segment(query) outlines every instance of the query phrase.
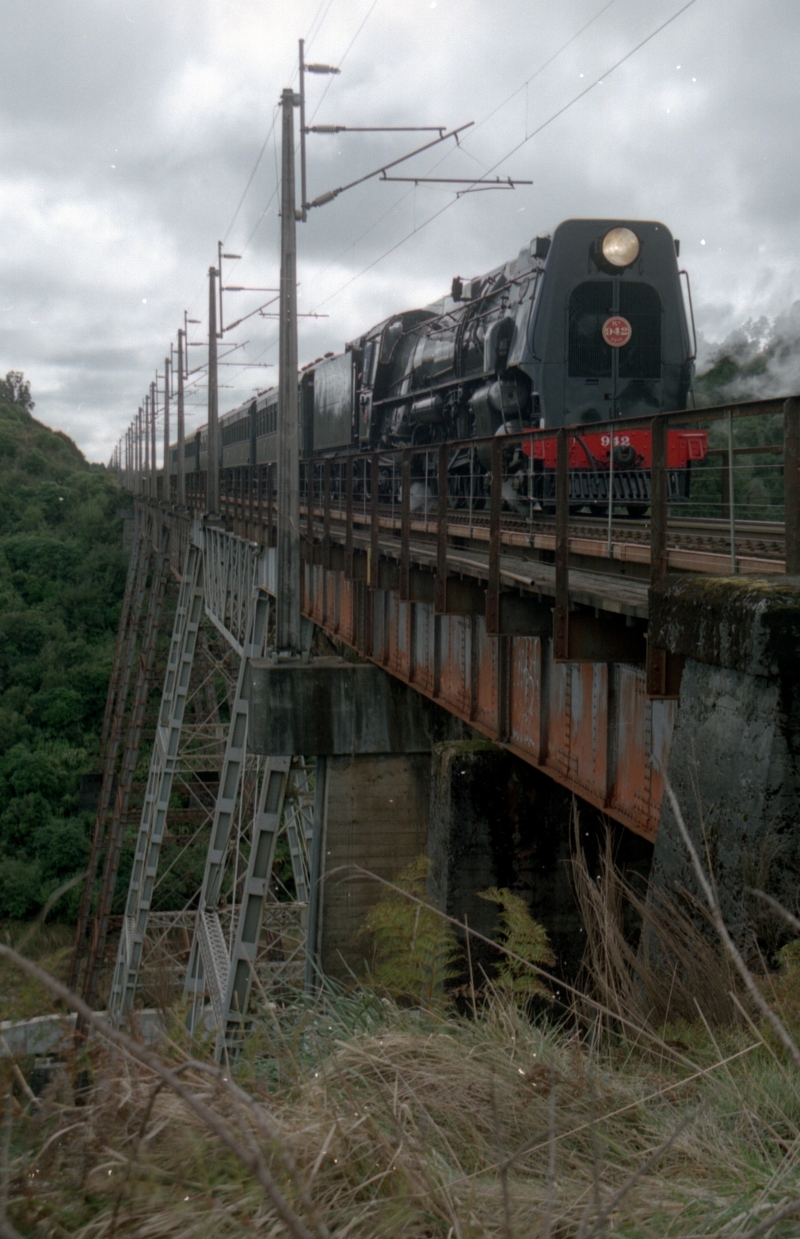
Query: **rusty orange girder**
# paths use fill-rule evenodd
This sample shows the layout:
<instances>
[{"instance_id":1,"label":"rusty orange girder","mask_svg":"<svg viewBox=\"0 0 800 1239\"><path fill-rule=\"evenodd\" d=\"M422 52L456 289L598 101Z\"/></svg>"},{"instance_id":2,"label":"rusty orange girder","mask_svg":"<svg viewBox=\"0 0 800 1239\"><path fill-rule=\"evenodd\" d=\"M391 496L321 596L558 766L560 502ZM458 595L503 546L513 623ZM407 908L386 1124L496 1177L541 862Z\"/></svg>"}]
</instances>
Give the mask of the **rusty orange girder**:
<instances>
[{"instance_id":1,"label":"rusty orange girder","mask_svg":"<svg viewBox=\"0 0 800 1239\"><path fill-rule=\"evenodd\" d=\"M640 835L654 840L658 825L663 787L661 771L666 769L678 701L647 699L644 667L620 663L555 662L552 638L487 636L484 616L437 615L431 602L402 601L395 590L369 589L366 581L349 580L343 572L308 564L304 566L304 612L316 625L505 747Z\"/></svg>"}]
</instances>

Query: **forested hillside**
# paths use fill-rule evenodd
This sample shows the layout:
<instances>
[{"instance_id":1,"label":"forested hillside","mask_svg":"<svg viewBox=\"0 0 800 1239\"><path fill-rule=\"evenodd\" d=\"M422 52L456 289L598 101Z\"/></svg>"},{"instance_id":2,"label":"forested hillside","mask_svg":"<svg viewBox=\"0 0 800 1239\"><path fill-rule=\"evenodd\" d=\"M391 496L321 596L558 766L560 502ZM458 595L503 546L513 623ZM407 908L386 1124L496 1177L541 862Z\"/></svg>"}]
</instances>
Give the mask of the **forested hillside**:
<instances>
[{"instance_id":1,"label":"forested hillside","mask_svg":"<svg viewBox=\"0 0 800 1239\"><path fill-rule=\"evenodd\" d=\"M94 769L125 575L121 543L121 522L114 513L123 500L114 479L100 466L90 466L73 442L64 434L51 431L32 417L28 386L11 375L0 381L0 742L0 918L18 918L32 915L59 884L84 867L92 825L91 796L81 795L82 777ZM75 889L61 900L57 912L70 917L81 891Z\"/></svg>"},{"instance_id":2,"label":"forested hillside","mask_svg":"<svg viewBox=\"0 0 800 1239\"><path fill-rule=\"evenodd\" d=\"M728 401L765 399L788 395L797 391L800 384L800 302L795 302L788 311L771 321L766 318L748 322L727 337L722 344L713 347L695 382L694 393L698 404L703 406L723 404Z\"/></svg>"}]
</instances>

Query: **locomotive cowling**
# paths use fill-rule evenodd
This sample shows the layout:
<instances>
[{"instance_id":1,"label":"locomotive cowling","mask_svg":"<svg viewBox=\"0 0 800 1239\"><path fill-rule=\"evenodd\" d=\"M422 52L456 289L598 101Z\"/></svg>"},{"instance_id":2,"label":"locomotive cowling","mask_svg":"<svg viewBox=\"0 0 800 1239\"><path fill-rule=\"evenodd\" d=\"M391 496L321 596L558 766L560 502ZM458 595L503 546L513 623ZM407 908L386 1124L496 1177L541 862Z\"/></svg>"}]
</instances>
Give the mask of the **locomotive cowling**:
<instances>
[{"instance_id":1,"label":"locomotive cowling","mask_svg":"<svg viewBox=\"0 0 800 1239\"><path fill-rule=\"evenodd\" d=\"M694 362L678 270L676 244L669 230L657 221L569 220L556 228L547 257L545 277L534 308L528 338L518 362L538 393L545 426L582 425L687 408ZM604 256L604 242L622 232L632 239L630 253L615 256L626 265L616 265Z\"/></svg>"}]
</instances>

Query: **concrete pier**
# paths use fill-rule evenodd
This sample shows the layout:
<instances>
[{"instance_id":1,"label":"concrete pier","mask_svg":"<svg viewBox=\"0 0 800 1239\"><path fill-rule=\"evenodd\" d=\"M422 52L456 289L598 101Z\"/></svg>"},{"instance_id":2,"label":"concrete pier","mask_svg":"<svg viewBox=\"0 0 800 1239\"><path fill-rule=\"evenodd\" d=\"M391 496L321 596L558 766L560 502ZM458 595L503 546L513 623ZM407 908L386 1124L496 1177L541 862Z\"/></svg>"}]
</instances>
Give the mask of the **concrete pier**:
<instances>
[{"instance_id":1,"label":"concrete pier","mask_svg":"<svg viewBox=\"0 0 800 1239\"><path fill-rule=\"evenodd\" d=\"M526 900L534 919L545 927L556 958L555 969L565 976L576 976L583 952L583 926L573 892L570 861L576 833L591 869L604 845L606 829L612 832L615 858L625 874L646 880L653 851L648 841L607 819L586 801L574 800L571 793L506 750L481 740L440 744L433 750L431 766L431 804L428 849L431 865L429 892L432 900L451 916L490 938L496 933L498 914L496 906L480 898L480 892L494 886L506 887ZM479 942L472 942L473 967L489 971L496 953Z\"/></svg>"},{"instance_id":2,"label":"concrete pier","mask_svg":"<svg viewBox=\"0 0 800 1239\"><path fill-rule=\"evenodd\" d=\"M800 846L800 579L756 579L672 577L650 597L650 640L684 662L680 687L680 701L667 772L695 844L712 873L726 924L745 946L756 934L767 949L786 938L798 936L747 891L748 886L766 890L796 915ZM660 889L698 891L697 882L666 797L655 847L652 880Z\"/></svg>"},{"instance_id":3,"label":"concrete pier","mask_svg":"<svg viewBox=\"0 0 800 1239\"><path fill-rule=\"evenodd\" d=\"M336 657L302 661L253 660L253 703L250 744L253 751L271 756L280 750L311 753L327 759L327 781L323 819L322 860L314 955L325 975L347 982L363 974L369 959L369 943L358 935L367 912L386 890L379 882L355 871L354 865L391 882L427 847L430 798L432 746L444 739L461 738L470 731L458 720L372 664Z\"/></svg>"},{"instance_id":4,"label":"concrete pier","mask_svg":"<svg viewBox=\"0 0 800 1239\"><path fill-rule=\"evenodd\" d=\"M426 852L430 796L430 754L424 753L339 757L329 759L319 927L318 957L325 975L347 982L355 975L362 977L369 962L370 944L360 933L367 912L387 889L351 867L356 866L393 882L418 854Z\"/></svg>"}]
</instances>

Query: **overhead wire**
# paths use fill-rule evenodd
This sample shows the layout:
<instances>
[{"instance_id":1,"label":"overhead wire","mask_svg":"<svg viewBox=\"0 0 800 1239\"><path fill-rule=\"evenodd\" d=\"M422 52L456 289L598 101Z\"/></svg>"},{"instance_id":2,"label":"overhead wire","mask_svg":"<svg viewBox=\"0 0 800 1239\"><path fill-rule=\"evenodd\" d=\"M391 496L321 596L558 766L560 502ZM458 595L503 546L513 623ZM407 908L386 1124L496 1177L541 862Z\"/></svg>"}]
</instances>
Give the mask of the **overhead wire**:
<instances>
[{"instance_id":1,"label":"overhead wire","mask_svg":"<svg viewBox=\"0 0 800 1239\"><path fill-rule=\"evenodd\" d=\"M223 234L223 243L226 243L231 230L234 225L254 179L270 138L273 134L275 127L277 108L273 114L272 123L269 130L266 135L246 184L230 222L227 228Z\"/></svg>"},{"instance_id":2,"label":"overhead wire","mask_svg":"<svg viewBox=\"0 0 800 1239\"><path fill-rule=\"evenodd\" d=\"M537 78L570 46L611 7L615 4L617 0L608 0L601 9L597 12L572 36L538 67L534 73L504 100L489 112L473 129L470 138L499 111L525 90Z\"/></svg>"},{"instance_id":3,"label":"overhead wire","mask_svg":"<svg viewBox=\"0 0 800 1239\"><path fill-rule=\"evenodd\" d=\"M373 0L372 4L352 38L345 51L339 59L338 66L340 69L373 12L380 0ZM323 102L333 80L333 75L329 78L312 114L310 120L312 122Z\"/></svg>"},{"instance_id":4,"label":"overhead wire","mask_svg":"<svg viewBox=\"0 0 800 1239\"><path fill-rule=\"evenodd\" d=\"M279 177L277 165L277 149L276 122L278 111L278 106L276 105L273 115L273 121L268 138L273 137L273 145L275 152L275 165L276 184L268 200L251 231L247 239L242 246L242 255L246 252L257 230L267 213L278 193L279 187Z\"/></svg>"},{"instance_id":5,"label":"overhead wire","mask_svg":"<svg viewBox=\"0 0 800 1239\"><path fill-rule=\"evenodd\" d=\"M487 169L487 174L496 171L507 159L562 116L630 59L698 1L688 0L680 8L566 103L535 128ZM314 306L315 311L327 304L398 249L416 234L433 222L460 200L460 193L446 203L360 271Z\"/></svg>"},{"instance_id":6,"label":"overhead wire","mask_svg":"<svg viewBox=\"0 0 800 1239\"><path fill-rule=\"evenodd\" d=\"M325 20L334 0L325 0L321 0L320 5L312 22L305 40L305 46L307 50L316 38ZM323 8L326 9L322 16L316 29L314 29L315 24Z\"/></svg>"},{"instance_id":7,"label":"overhead wire","mask_svg":"<svg viewBox=\"0 0 800 1239\"><path fill-rule=\"evenodd\" d=\"M507 159L556 120L597 86L601 84L641 49L695 4L698 0L688 0L685 4L617 61L607 70L533 130L529 133L488 170L492 173Z\"/></svg>"},{"instance_id":8,"label":"overhead wire","mask_svg":"<svg viewBox=\"0 0 800 1239\"><path fill-rule=\"evenodd\" d=\"M474 125L468 137L455 148L449 149L431 165L430 171L434 170L451 157L456 148L483 166L485 176L488 171L481 161L468 148L468 144L479 129L500 110L524 90L616 2L616 0L608 0L589 20L538 67L533 74L505 99ZM398 196L391 206L358 237L316 274L322 275L343 258L347 252L359 244L396 209L412 195L412 188Z\"/></svg>"},{"instance_id":9,"label":"overhead wire","mask_svg":"<svg viewBox=\"0 0 800 1239\"><path fill-rule=\"evenodd\" d=\"M532 130L494 163L483 175L496 171L504 162L568 111L608 78L696 3L696 0L688 0L683 5L596 78ZM437 219L460 200L460 193L443 205L386 250L317 304L313 309L318 310L336 297L405 244L410 239ZM609 0L602 8L520 87L479 122L479 126L484 124L501 108L514 98L611 6L616 0ZM379 0L374 0L340 60L340 64L345 59L375 8ZM275 134L275 113L273 122L236 212L238 214L270 136ZM276 179L276 188L256 225L257 228L266 213L278 190L278 183ZM370 233L395 207L391 207L359 240ZM258 354L256 360L263 356L276 345L274 339ZM329 81L315 109L312 118L316 114L327 92ZM331 6L332 0L328 1L322 22ZM256 229L254 229L249 238L247 244L251 241ZM402 197L406 197L413 191L409 191ZM329 270L331 263L323 270ZM351 249L354 242L346 248ZM479 178L472 184L477 184Z\"/></svg>"}]
</instances>

